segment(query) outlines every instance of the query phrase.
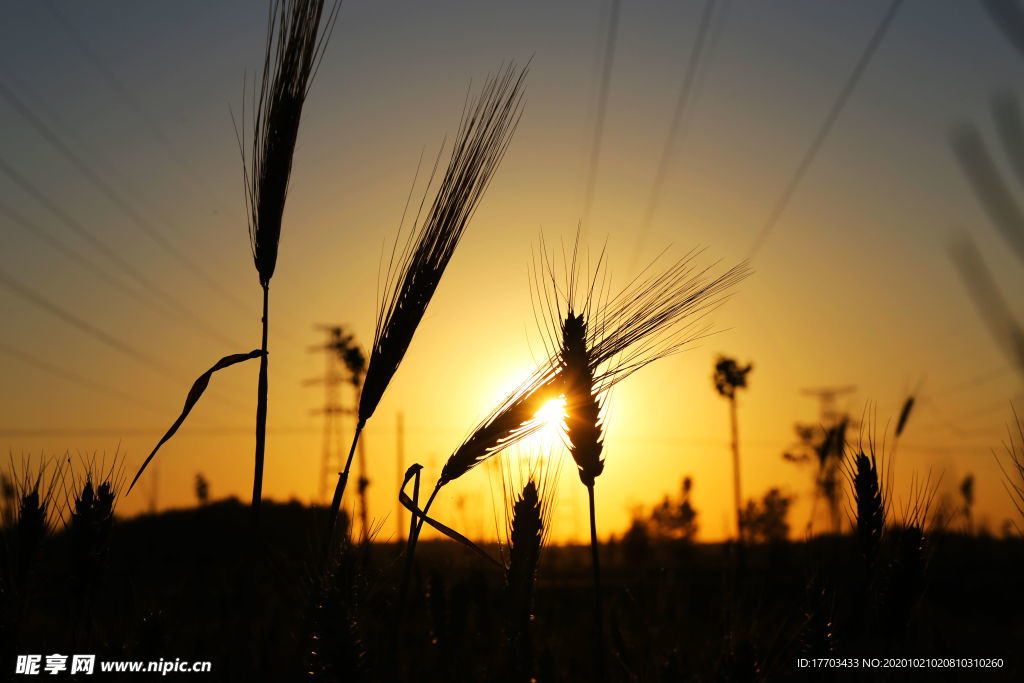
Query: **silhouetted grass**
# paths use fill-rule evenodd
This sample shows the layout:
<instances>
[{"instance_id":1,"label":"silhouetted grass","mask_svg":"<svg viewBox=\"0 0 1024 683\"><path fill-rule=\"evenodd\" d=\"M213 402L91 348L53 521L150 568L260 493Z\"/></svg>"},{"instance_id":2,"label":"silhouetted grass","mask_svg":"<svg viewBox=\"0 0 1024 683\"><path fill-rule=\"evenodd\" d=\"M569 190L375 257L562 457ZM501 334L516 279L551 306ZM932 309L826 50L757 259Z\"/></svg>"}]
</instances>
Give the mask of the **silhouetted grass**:
<instances>
[{"instance_id":1,"label":"silhouetted grass","mask_svg":"<svg viewBox=\"0 0 1024 683\"><path fill-rule=\"evenodd\" d=\"M396 238L383 288L385 293L377 316L374 339L359 399L358 422L344 470L340 474L332 502L332 520L340 508L355 449L366 421L371 417L399 366L470 220L503 157L520 118L526 68L518 70L510 63L496 75L487 80L476 98L467 101L449 161L431 205L421 220L422 203L401 251Z\"/></svg>"},{"instance_id":2,"label":"silhouetted grass","mask_svg":"<svg viewBox=\"0 0 1024 683\"><path fill-rule=\"evenodd\" d=\"M268 362L267 346L269 285L276 267L282 221L302 112L309 89L341 6L341 0L334 0L325 14L325 0L272 0L269 11L266 50L260 85L253 108L254 135L251 153L247 160L240 137L239 145L243 155L246 198L249 205L249 233L251 250L263 293L261 350L257 400L255 466L252 503L254 513L258 515L261 500L267 414Z\"/></svg>"},{"instance_id":3,"label":"silhouetted grass","mask_svg":"<svg viewBox=\"0 0 1024 683\"><path fill-rule=\"evenodd\" d=\"M563 250L561 275L541 239L540 267L535 269L537 298L541 309L536 316L549 328L546 346L552 350L552 365L558 369L558 383L566 402L564 422L565 442L588 494L595 606L594 661L599 678L607 679L605 637L594 490L597 477L604 471L604 434L603 405L612 386L646 365L679 351L704 333L695 327L707 313L721 303L729 290L749 273L744 263L714 278L709 268L697 269L690 254L661 272L643 272L621 291L611 294L603 249L589 273L578 232L571 250Z\"/></svg>"},{"instance_id":4,"label":"silhouetted grass","mask_svg":"<svg viewBox=\"0 0 1024 683\"><path fill-rule=\"evenodd\" d=\"M1004 465L1001 459L997 455L996 459L1004 478L1004 485L1013 503L1024 521L1024 423L1014 409L1013 413L1014 419L1013 424L1007 426L1007 440L1004 444L1005 454L1009 461L1008 465ZM1018 535L1024 536L1021 526L1017 525Z\"/></svg>"},{"instance_id":5,"label":"silhouetted grass","mask_svg":"<svg viewBox=\"0 0 1024 683\"><path fill-rule=\"evenodd\" d=\"M367 566L353 548L342 547L325 581L327 588L314 613L308 609L320 563L322 509L265 501L262 523L265 545L263 561L254 565L247 551L247 506L236 501L215 501L204 507L112 522L102 582L96 586L92 646L100 658L176 657L212 660L217 681L296 680L316 670L315 680L516 680L529 662L508 663L513 641L507 635L510 577L449 541L421 541L416 560L423 571L414 576L405 618L398 621L396 588L403 566L396 546L377 545ZM640 555L617 541L601 547L611 658L609 676L615 679L661 680L673 672L693 681L722 681L757 664L760 679L785 680L802 673L795 664L800 656L883 656L887 653L925 657L982 656L1004 657L1005 667L985 672L985 680L1017 680L1022 670L1016 654L1024 621L1024 593L1014 571L1024 560L1024 543L934 532L925 534L931 549L926 566L926 586L894 645L883 630L855 637L849 627L855 600L846 588L859 578L858 543L853 537L747 548L748 573L738 587L737 632L728 629L723 607L730 598L721 580L730 560L723 544L697 544L685 555L657 542ZM537 680L575 681L587 676L592 655L590 553L588 546L545 546L538 559L530 622ZM75 595L67 564L71 549L70 528L45 537L34 569L39 589L21 624L18 652L75 652L67 620ZM896 561L895 538L880 547L883 568ZM875 672L881 680L906 680L906 672ZM313 632L320 649L311 663L308 634ZM394 630L400 630L402 648L392 648ZM550 528L559 529L561 511L556 510ZM817 589L809 586L808 573L813 567ZM520 618L526 603L512 604Z\"/></svg>"}]
</instances>

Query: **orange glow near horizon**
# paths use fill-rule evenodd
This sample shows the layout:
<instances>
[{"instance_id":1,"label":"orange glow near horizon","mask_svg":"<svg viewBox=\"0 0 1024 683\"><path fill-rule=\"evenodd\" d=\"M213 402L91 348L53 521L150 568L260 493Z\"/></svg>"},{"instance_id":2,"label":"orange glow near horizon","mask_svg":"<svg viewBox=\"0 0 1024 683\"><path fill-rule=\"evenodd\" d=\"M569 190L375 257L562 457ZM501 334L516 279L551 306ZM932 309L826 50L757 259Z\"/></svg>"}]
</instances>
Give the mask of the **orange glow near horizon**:
<instances>
[{"instance_id":1,"label":"orange glow near horizon","mask_svg":"<svg viewBox=\"0 0 1024 683\"><path fill-rule=\"evenodd\" d=\"M719 273L745 258L854 64L878 9L870 3L785 8L773 3L738 4L707 71L702 69L669 158L661 164L689 48L679 37L696 23L699 3L625 3L590 208L585 206L598 86L590 77L601 19L592 2L453 4L346 3L304 110L270 294L268 431L263 491L268 499L321 503L322 456L329 452L327 499L352 439L353 417L342 413L336 439L324 444L325 366L323 324L341 324L366 349L373 338L382 277L414 181L406 227L424 195L429 205L437 186L423 187L443 139L442 171L467 93L508 59L531 61L523 118L364 436L368 507L385 541L398 535L396 495L405 469L418 462L429 487L458 443L547 355L539 347L530 285L539 232L553 248L581 232L592 253L599 249L616 292L664 250L664 264L702 247L695 263ZM755 366L737 404L743 499L761 498L774 487L795 498L788 518L793 538L824 527L810 469L783 460L797 423L818 424L826 407L804 389L857 385L830 408L859 417L870 401L882 423L895 420L908 392L919 398L900 442L893 501L906 499L912 474L943 473L939 496L956 506L964 477L975 476L975 522L997 534L1016 513L994 458L1024 394L1021 374L973 300L949 254L950 226L965 225L1003 294L1024 290L1024 269L986 215L947 142L951 125L976 123L1006 179L1013 176L992 125L991 94L1006 83L1022 83L1023 64L976 3L954 3L942 13L907 7L856 89L753 264L755 273L706 319L709 334L616 385L607 410L605 468L595 487L599 535L623 534L635 510L648 511L692 476L699 540L727 539L735 528L729 409L710 378L718 353ZM259 348L261 295L248 242L239 159L228 104L238 116L243 80L263 59L266 8L217 3L135 3L118 16L69 4L66 10L138 101L126 103L35 3L18 3L0 30L0 55L7 86L129 207L113 202L14 108L0 101L0 153L58 212L0 172L1 272L33 293L1 287L0 448L14 455L120 453L131 477L176 417L192 382L220 357ZM124 516L196 505L196 474L208 480L211 498L249 499L252 490L257 363L244 363L214 374L209 390L117 509ZM587 494L561 444L564 399L539 410L544 426L521 447L561 463L550 541L587 540ZM494 538L491 462L445 487L430 513L471 538ZM357 405L350 383L338 389L344 412ZM1007 296L1013 319L1024 322L1024 303ZM63 215L108 247L97 250ZM359 499L350 485L343 504L351 511ZM157 241L131 219L142 215Z\"/></svg>"}]
</instances>

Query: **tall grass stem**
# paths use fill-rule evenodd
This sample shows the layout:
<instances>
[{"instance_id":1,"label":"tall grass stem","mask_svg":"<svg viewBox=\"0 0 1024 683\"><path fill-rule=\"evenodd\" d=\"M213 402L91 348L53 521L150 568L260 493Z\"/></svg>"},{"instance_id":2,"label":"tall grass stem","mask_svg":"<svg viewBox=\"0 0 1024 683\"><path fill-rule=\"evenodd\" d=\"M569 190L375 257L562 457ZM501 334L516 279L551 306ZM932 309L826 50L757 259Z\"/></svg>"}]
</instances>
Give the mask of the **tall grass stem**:
<instances>
[{"instance_id":1,"label":"tall grass stem","mask_svg":"<svg viewBox=\"0 0 1024 683\"><path fill-rule=\"evenodd\" d=\"M407 549L399 600L399 614L403 615L406 596L411 575L415 548L423 523L435 498L442 487L440 481L433 490L422 511L419 515L414 513L411 521L409 538L407 544ZM414 492L414 500L418 493L418 487Z\"/></svg>"},{"instance_id":2,"label":"tall grass stem","mask_svg":"<svg viewBox=\"0 0 1024 683\"><path fill-rule=\"evenodd\" d=\"M743 543L742 499L741 490L740 463L738 436L738 427L736 401L734 396L729 399L730 409L731 428L734 482L734 502L736 511L737 529L737 541Z\"/></svg>"},{"instance_id":3,"label":"tall grass stem","mask_svg":"<svg viewBox=\"0 0 1024 683\"><path fill-rule=\"evenodd\" d=\"M348 479L352 461L361 433L365 425L365 421L360 420L357 424L344 469L339 475L339 479L333 496L331 509L328 524L328 532L326 537L327 549L331 547L337 517L340 511L340 507Z\"/></svg>"},{"instance_id":4,"label":"tall grass stem","mask_svg":"<svg viewBox=\"0 0 1024 683\"><path fill-rule=\"evenodd\" d=\"M256 420L256 434L255 465L252 504L252 508L254 520L258 520L262 495L262 486L265 450L267 412L268 408L268 358L267 354L268 338L268 313L269 283L263 283L263 306L260 369L259 373Z\"/></svg>"},{"instance_id":5,"label":"tall grass stem","mask_svg":"<svg viewBox=\"0 0 1024 683\"><path fill-rule=\"evenodd\" d=\"M603 681L607 680L607 674L605 666L605 655L602 601L599 562L599 548L596 527L594 484L590 483L587 487L589 500L590 527L592 558L592 564L594 583L595 617L595 638L594 645L595 649L594 658L598 668L599 680Z\"/></svg>"}]
</instances>

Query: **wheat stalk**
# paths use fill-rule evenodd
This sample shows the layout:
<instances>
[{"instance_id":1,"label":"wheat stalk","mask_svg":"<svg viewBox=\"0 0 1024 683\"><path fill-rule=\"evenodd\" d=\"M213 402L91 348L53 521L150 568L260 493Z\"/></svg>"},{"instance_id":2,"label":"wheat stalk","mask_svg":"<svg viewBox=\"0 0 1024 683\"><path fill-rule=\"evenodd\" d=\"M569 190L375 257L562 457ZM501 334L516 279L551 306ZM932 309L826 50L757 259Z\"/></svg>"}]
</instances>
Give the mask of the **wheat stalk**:
<instances>
[{"instance_id":1,"label":"wheat stalk","mask_svg":"<svg viewBox=\"0 0 1024 683\"><path fill-rule=\"evenodd\" d=\"M87 458L79 456L83 472L80 478L69 465L67 480L63 482L69 513L65 524L71 543L70 574L76 600L73 627L76 641L81 642L93 629L92 612L103 574L104 565L109 548L116 505L125 480L124 459L116 452L109 466L104 458L98 463L95 454Z\"/></svg>"},{"instance_id":2,"label":"wheat stalk","mask_svg":"<svg viewBox=\"0 0 1024 683\"><path fill-rule=\"evenodd\" d=\"M510 63L495 76L488 79L477 98L467 101L453 149L433 202L421 220L422 203L401 253L396 239L383 289L387 293L378 311L373 343L360 395L357 427L344 469L340 474L332 502L331 521L338 515L355 450L364 426L375 410L405 355L444 272L507 148L522 113L523 88L528 67L517 69Z\"/></svg>"},{"instance_id":3,"label":"wheat stalk","mask_svg":"<svg viewBox=\"0 0 1024 683\"><path fill-rule=\"evenodd\" d=\"M0 518L0 643L9 644L9 649L0 645L0 651L7 653L17 643L22 642L21 633L26 627L37 577L42 572L36 572L37 562L44 539L52 529L53 521L59 517L57 487L64 473L59 460L49 460L40 455L38 465L34 466L31 457L22 457L19 468L11 453L9 471L0 473L0 493L3 497Z\"/></svg>"},{"instance_id":4,"label":"wheat stalk","mask_svg":"<svg viewBox=\"0 0 1024 683\"><path fill-rule=\"evenodd\" d=\"M885 621L891 638L897 637L908 625L925 589L928 559L928 537L931 508L941 480L941 475L933 484L930 471L923 479L915 472L911 478L909 495L902 506L897 537L895 558L890 572Z\"/></svg>"},{"instance_id":5,"label":"wheat stalk","mask_svg":"<svg viewBox=\"0 0 1024 683\"><path fill-rule=\"evenodd\" d=\"M713 308L724 301L731 288L750 273L743 263L714 278L710 267L698 268L695 263L696 252L691 252L660 273L651 275L649 266L616 295L610 295L602 250L593 279L584 284L579 275L579 233L570 263L566 263L565 287L560 286L553 263L541 240L541 256L533 262L531 297L535 297L535 310L547 358L477 426L447 460L423 511L425 516L441 488L495 454L536 431L541 425L534 415L548 401L566 392L565 358L562 353L564 322L569 308L587 324L574 332L586 342L586 371L575 371L580 387L585 379L590 385L590 400L580 392L580 406L611 389L614 385L651 362L680 351L704 334L694 328ZM593 443L585 456L581 445L575 455L589 459L581 477L600 474L601 452ZM411 555L422 519L411 530L408 547ZM596 413L591 405L591 420L599 419L600 407ZM591 428L592 438L600 434L599 429Z\"/></svg>"},{"instance_id":6,"label":"wheat stalk","mask_svg":"<svg viewBox=\"0 0 1024 683\"><path fill-rule=\"evenodd\" d=\"M507 544L509 549L509 562L506 572L506 579L510 592L518 595L529 594L535 574L544 530L542 505L536 482L530 479L520 493L509 501L511 512L509 516Z\"/></svg>"},{"instance_id":7,"label":"wheat stalk","mask_svg":"<svg viewBox=\"0 0 1024 683\"><path fill-rule=\"evenodd\" d=\"M726 299L731 288L750 274L744 262L713 278L712 267L698 268L695 264L696 251L690 253L660 273L650 274L650 265L617 294L611 296L602 249L593 278L585 282L579 278L579 235L578 231L570 262L566 261L566 286L561 286L541 237L541 258L533 260L537 302L535 311L548 358L486 417L449 457L419 517L412 520L407 547L406 569L400 594L404 596L416 543L423 521L441 489L493 455L535 431L541 425L534 415L547 401L561 394L576 407L575 415L567 415L567 420L580 419L573 428L578 437L575 445L569 440L583 482L593 481L602 471L601 402L599 398L622 380L653 361L678 352L703 335L706 330L695 331L695 325ZM591 535L597 573L593 488L590 484ZM573 348L566 347L565 326L571 317L579 318L568 325ZM556 332L544 338L545 323Z\"/></svg>"},{"instance_id":8,"label":"wheat stalk","mask_svg":"<svg viewBox=\"0 0 1024 683\"><path fill-rule=\"evenodd\" d=\"M545 404L560 393L557 370L550 366L537 369L531 376L512 392L482 421L475 427L469 435L447 460L437 481L420 514L412 516L407 543L405 567L400 595L403 603L406 592L416 545L425 519L440 490L447 484L457 479L492 456L539 429L541 424L535 415ZM412 466L421 469L419 465Z\"/></svg>"},{"instance_id":9,"label":"wheat stalk","mask_svg":"<svg viewBox=\"0 0 1024 683\"><path fill-rule=\"evenodd\" d=\"M50 462L40 457L39 467L33 468L31 458L22 458L20 467L16 467L13 456L10 455L10 476L2 475L6 486L5 495L10 508L5 511L0 530L13 534L8 550L13 556L11 566L4 562L0 571L11 571L6 581L24 601L26 597L31 570L43 540L52 527L53 520L61 514L55 508L57 502L56 489L64 473L58 460L50 470Z\"/></svg>"},{"instance_id":10,"label":"wheat stalk","mask_svg":"<svg viewBox=\"0 0 1024 683\"><path fill-rule=\"evenodd\" d=\"M655 361L679 352L706 336L709 330L707 316L728 299L733 288L752 273L745 261L715 276L716 263L701 267L697 262L702 250L692 250L662 270L655 269L660 258L653 261L614 295L606 265L605 248L599 253L590 279L581 278L580 230L571 250L562 249L563 257L560 269L541 236L539 254L534 258L531 294L544 348L552 362L559 363L564 324L570 312L583 316L588 360L598 393L602 393L638 370Z\"/></svg>"},{"instance_id":11,"label":"wheat stalk","mask_svg":"<svg viewBox=\"0 0 1024 683\"><path fill-rule=\"evenodd\" d=\"M513 574L518 575L520 571L512 569L514 564L525 568L533 562L529 559L533 556L534 536L533 531L537 531L536 550L539 557L539 549L547 541L558 482L561 474L561 454L558 450L546 453L520 449L516 455L507 455L494 461L501 480L501 494L503 502L505 543L509 551L509 559L505 562L504 553L502 559L506 567L506 578L508 583L517 583L508 577ZM540 514L534 522L532 515L536 512ZM520 553L517 560L512 557L514 553ZM515 521L522 514L520 522ZM518 542L519 550L514 550Z\"/></svg>"},{"instance_id":12,"label":"wheat stalk","mask_svg":"<svg viewBox=\"0 0 1024 683\"><path fill-rule=\"evenodd\" d=\"M649 267L623 289L613 296L603 248L589 277L583 271L579 229L571 251L563 249L561 279L541 236L541 255L534 265L537 297L543 311L537 315L548 332L547 348L553 350L560 373L562 390L566 399L565 430L566 442L588 494L596 621L595 658L601 678L606 677L598 537L596 529L595 480L604 470L603 446L605 425L601 409L612 386L648 364L681 350L704 333L694 327L727 296L729 289L749 274L746 264L740 264L719 277L710 277L711 267L697 269L693 252L658 274Z\"/></svg>"},{"instance_id":13,"label":"wheat stalk","mask_svg":"<svg viewBox=\"0 0 1024 683\"><path fill-rule=\"evenodd\" d=\"M240 134L238 140L243 162L246 200L249 208L248 227L251 251L263 293L261 355L257 396L255 466L252 504L254 513L258 515L261 500L268 403L268 359L267 350L269 286L276 267L283 215L303 106L341 6L341 0L334 1L324 15L324 0L272 0L269 8L267 36L262 76L253 107L254 136L250 156L246 157Z\"/></svg>"},{"instance_id":14,"label":"wheat stalk","mask_svg":"<svg viewBox=\"0 0 1024 683\"><path fill-rule=\"evenodd\" d=\"M470 434L455 450L446 461L436 486L437 490L455 480L500 451L533 433L542 426L535 414L548 402L561 394L557 373L551 367L542 367L534 372L530 377L514 390L483 420L472 430Z\"/></svg>"},{"instance_id":15,"label":"wheat stalk","mask_svg":"<svg viewBox=\"0 0 1024 683\"><path fill-rule=\"evenodd\" d=\"M566 408L564 421L567 447L576 464L580 478L588 492L590 529L595 605L595 658L601 680L606 680L604 638L599 555L599 545L597 536L594 486L596 478L604 471L603 454L604 426L601 416L601 405L595 380L591 349L587 345L587 323L582 312L575 315L570 295L565 319L562 325L562 340L560 352L563 391L566 398Z\"/></svg>"},{"instance_id":16,"label":"wheat stalk","mask_svg":"<svg viewBox=\"0 0 1024 683\"><path fill-rule=\"evenodd\" d=\"M595 379L592 349L588 348L588 325L585 315L593 312L589 293L581 313L573 312L576 305L573 300L574 288L571 281L576 271L575 246L564 320L561 325L561 345L559 352L562 386L566 402L564 422L567 447L576 465L580 479L588 493L592 561L595 605L595 624L594 655L600 679L606 680L602 600L600 586L599 544L597 536L594 486L596 479L604 470L603 448L604 425L601 415L601 401Z\"/></svg>"},{"instance_id":17,"label":"wheat stalk","mask_svg":"<svg viewBox=\"0 0 1024 683\"><path fill-rule=\"evenodd\" d=\"M578 329L569 331L585 341L587 368L566 374L563 354L564 326L569 314L564 312L563 293L576 292L580 284L577 265L578 249L574 247L573 262L568 267L568 290L558 286L554 266L542 249L542 260L534 262L535 305L546 356L537 369L486 416L445 462L434 493L491 456L535 432L540 426L534 415L548 401L565 393L566 377L575 374L580 384L589 376L593 395L604 394L620 381L655 360L680 351L703 335L694 326L726 298L730 289L750 273L744 263L715 278L710 276L711 268L698 269L694 263L695 252L684 257L656 276L642 273L614 297L607 295L607 281L601 283L603 251L596 274L580 303L569 303ZM586 471L595 478L599 473L600 452L590 452ZM565 294L577 302L579 293ZM543 281L550 278L550 294ZM552 335L544 327L556 329ZM577 350L585 345L577 341Z\"/></svg>"},{"instance_id":18,"label":"wheat stalk","mask_svg":"<svg viewBox=\"0 0 1024 683\"><path fill-rule=\"evenodd\" d=\"M601 251L594 277L585 283L579 276L579 234L566 267L566 286L560 286L552 261L541 244L541 258L534 261L538 326L557 330L543 341L548 358L486 417L449 457L421 513L425 517L441 489L490 457L532 433L541 425L534 415L548 401L562 394L573 408L567 419L568 442L582 480L589 489L596 600L600 601L593 482L603 469L601 399L614 385L653 361L680 351L704 333L695 331L695 325L726 298L731 288L750 273L743 263L714 278L709 267L697 268L693 251L660 273L649 274L650 265L617 294L611 296ZM416 542L423 523L422 517L411 524L402 594L404 595Z\"/></svg>"},{"instance_id":19,"label":"wheat stalk","mask_svg":"<svg viewBox=\"0 0 1024 683\"><path fill-rule=\"evenodd\" d=\"M857 543L864 562L866 583L875 564L888 516L888 496L891 489L889 478L892 473L891 460L887 468L877 455L876 441L870 423L867 427L866 449L862 432L856 449L850 449L844 458L841 466L848 482L852 501L851 510L856 530ZM881 447L881 454L885 452L884 443Z\"/></svg>"},{"instance_id":20,"label":"wheat stalk","mask_svg":"<svg viewBox=\"0 0 1024 683\"><path fill-rule=\"evenodd\" d=\"M546 465L540 460L541 464L537 471L531 472L520 493L515 494L510 476L507 482L503 481L503 496L506 508L506 537L509 558L506 570L506 624L510 649L509 665L513 673L512 680L532 681L533 653L531 634L533 591L542 546L548 533L554 494L558 474L557 467Z\"/></svg>"},{"instance_id":21,"label":"wheat stalk","mask_svg":"<svg viewBox=\"0 0 1024 683\"><path fill-rule=\"evenodd\" d=\"M562 346L560 356L562 367L562 385L566 401L565 431L568 448L577 466L581 482L589 489L593 487L596 479L604 470L603 449L603 422L601 416L601 400L598 396L591 351L587 346L587 322L584 318L584 313L574 314L571 306L562 325Z\"/></svg>"}]
</instances>

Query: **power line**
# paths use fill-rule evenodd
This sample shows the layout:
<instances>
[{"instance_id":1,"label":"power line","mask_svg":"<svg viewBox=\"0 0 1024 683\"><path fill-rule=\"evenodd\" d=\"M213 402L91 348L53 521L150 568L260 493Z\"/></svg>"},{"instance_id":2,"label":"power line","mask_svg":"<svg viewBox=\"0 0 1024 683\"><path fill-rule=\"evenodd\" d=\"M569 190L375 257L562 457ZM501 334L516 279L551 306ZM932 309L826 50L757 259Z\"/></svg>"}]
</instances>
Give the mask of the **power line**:
<instances>
[{"instance_id":1,"label":"power line","mask_svg":"<svg viewBox=\"0 0 1024 683\"><path fill-rule=\"evenodd\" d=\"M37 93L35 110L8 88L8 93L18 100L19 109L51 143L64 150L65 156L70 155L79 159L75 166L84 165L80 154L74 154L64 139L70 138L75 141L81 150L85 150L90 158L103 158L103 153L94 149L87 149L87 146L73 128L57 114L40 103ZM219 290L222 295L229 299L233 306L248 318L252 317L248 308L242 300L225 289L207 275L200 272L199 275L213 288ZM22 95L31 91L31 86L9 71L2 70L3 78L16 84ZM299 345L298 340L287 332L287 325L276 329L275 333L285 342L294 345ZM130 185L108 161L105 171L122 185ZM63 131L64 137L45 124L37 111L41 111ZM94 169L93 174L101 183L105 182ZM192 262L193 267L185 266L194 272L200 267ZM100 276L102 270L94 267L93 272ZM52 237L47 240L53 246L55 241ZM180 260L188 258L179 252ZM39 230L38 226L33 226L34 230ZM110 182L105 183L109 188Z\"/></svg>"},{"instance_id":2,"label":"power line","mask_svg":"<svg viewBox=\"0 0 1024 683\"><path fill-rule=\"evenodd\" d=\"M732 10L732 0L722 0L720 4L722 8L718 13L719 18L717 24L713 23L707 51L706 53L709 61L713 58L716 52L716 48L720 42L730 15ZM707 74L707 68L706 66L703 73Z\"/></svg>"},{"instance_id":3,"label":"power line","mask_svg":"<svg viewBox=\"0 0 1024 683\"><path fill-rule=\"evenodd\" d=\"M90 136L84 135L64 117L65 113L75 114L62 105L60 113L48 106L45 98L35 87L33 82L27 80L0 64L0 79L9 83L9 87L18 94L22 101L27 103L38 118L48 121L51 128L59 132L61 139L78 150L80 156L86 156L95 167L102 169L106 176L130 196L141 202L152 213L152 206L148 204L136 184L140 177L126 178L111 159L106 145L99 144Z\"/></svg>"},{"instance_id":4,"label":"power line","mask_svg":"<svg viewBox=\"0 0 1024 683\"><path fill-rule=\"evenodd\" d=\"M125 343L96 327L41 295L0 269L0 285L60 320L76 328L122 354L148 367L176 383L180 383L182 375L188 376L187 371L174 367L167 363ZM239 410L249 411L230 398L219 396L218 401Z\"/></svg>"},{"instance_id":5,"label":"power line","mask_svg":"<svg viewBox=\"0 0 1024 683\"><path fill-rule=\"evenodd\" d=\"M63 209L0 157L0 172L2 172L94 248L120 268L133 280L157 296L182 319L188 321L196 328L212 338L224 343L233 349L237 348L238 344L207 324L190 309L162 289L120 256L109 246L67 213Z\"/></svg>"},{"instance_id":6,"label":"power line","mask_svg":"<svg viewBox=\"0 0 1024 683\"><path fill-rule=\"evenodd\" d=\"M212 203L219 203L209 190L209 184L199 174L193 166L188 163L180 156L178 147L171 142L158 123L107 66L105 62L75 26L53 3L48 1L44 3L52 15L72 39L75 44L112 91L116 93L140 121L148 128L151 135L160 142L168 156L192 182Z\"/></svg>"},{"instance_id":7,"label":"power line","mask_svg":"<svg viewBox=\"0 0 1024 683\"><path fill-rule=\"evenodd\" d=\"M684 77L661 154L637 239L633 259L634 263L638 257L647 233L652 222L656 207L670 166L670 162L676 145L676 141L690 97L715 5L715 0L706 0L699 22L695 39L688 59Z\"/></svg>"},{"instance_id":8,"label":"power line","mask_svg":"<svg viewBox=\"0 0 1024 683\"><path fill-rule=\"evenodd\" d=\"M681 124L680 145L685 140L689 132L689 124L693 118L708 78L709 73L730 16L732 8L732 0L719 0L716 4L716 9L712 14L711 24L708 29L708 36L706 40L706 46L702 50L693 86L692 93Z\"/></svg>"},{"instance_id":9,"label":"power line","mask_svg":"<svg viewBox=\"0 0 1024 683\"><path fill-rule=\"evenodd\" d=\"M107 386L83 376L0 342L0 351L26 364L98 393L117 398L127 403L157 412L164 413L164 409L145 399L112 387Z\"/></svg>"},{"instance_id":10,"label":"power line","mask_svg":"<svg viewBox=\"0 0 1024 683\"><path fill-rule=\"evenodd\" d=\"M1017 376L1013 372L1016 366L1005 364L997 368L992 369L946 387L938 392L930 395L933 398L939 397L988 384L994 381L1000 380L1008 377L1013 378Z\"/></svg>"},{"instance_id":11,"label":"power line","mask_svg":"<svg viewBox=\"0 0 1024 683\"><path fill-rule=\"evenodd\" d=\"M955 394L962 400L964 394L972 390L989 385L996 381L1008 378L1016 380L1016 375L1011 372L1014 366L1004 365L949 384L936 391L931 391L919 389L913 391L908 395L918 400L919 404L931 410L939 417L938 405L936 399L947 397ZM903 398L896 402L889 401L878 405L897 412L907 398ZM943 425L952 431L963 432L961 428L943 415L942 417ZM960 414L959 418L969 417L976 413L980 414L991 409L990 405L987 409Z\"/></svg>"},{"instance_id":12,"label":"power line","mask_svg":"<svg viewBox=\"0 0 1024 683\"><path fill-rule=\"evenodd\" d=\"M748 259L752 259L758 252L787 207L796 190L846 104L861 77L869 65L904 0L893 0L868 43L822 124L757 236L748 255Z\"/></svg>"},{"instance_id":13,"label":"power line","mask_svg":"<svg viewBox=\"0 0 1024 683\"><path fill-rule=\"evenodd\" d=\"M0 201L0 213L6 216L10 220L10 224L17 225L26 233L38 239L73 262L77 264L89 273L99 278L117 291L130 296L149 308L155 302L121 281L109 272L96 264L77 251L55 237L39 225L29 220L21 213Z\"/></svg>"},{"instance_id":14,"label":"power line","mask_svg":"<svg viewBox=\"0 0 1024 683\"><path fill-rule=\"evenodd\" d=\"M121 353L176 381L180 381L179 370L162 361L124 343L37 293L5 272L0 271L0 285L66 323L76 328Z\"/></svg>"},{"instance_id":15,"label":"power line","mask_svg":"<svg viewBox=\"0 0 1024 683\"><path fill-rule=\"evenodd\" d=\"M1021 395L1020 394L989 401L964 410L963 407L950 418L947 413L939 410L937 404L933 401L925 401L925 406L930 406L933 412L955 428L961 428L962 421L976 422L981 418L991 419L996 418L1001 420L1005 419L1005 412L1002 419L997 412L1000 408L1004 410L1008 409L1015 398Z\"/></svg>"},{"instance_id":16,"label":"power line","mask_svg":"<svg viewBox=\"0 0 1024 683\"><path fill-rule=\"evenodd\" d=\"M247 316L251 315L249 307L176 247L151 223L101 176L98 171L83 160L10 89L0 81L0 95L32 125L40 135L93 184L93 186L159 246L196 277Z\"/></svg>"},{"instance_id":17,"label":"power line","mask_svg":"<svg viewBox=\"0 0 1024 683\"><path fill-rule=\"evenodd\" d=\"M589 170L585 192L583 218L584 230L588 227L592 205L600 154L610 81L614 57L620 10L620 0L612 0L612 4L604 52L604 60L601 83L598 100L597 114L592 144Z\"/></svg>"}]
</instances>

